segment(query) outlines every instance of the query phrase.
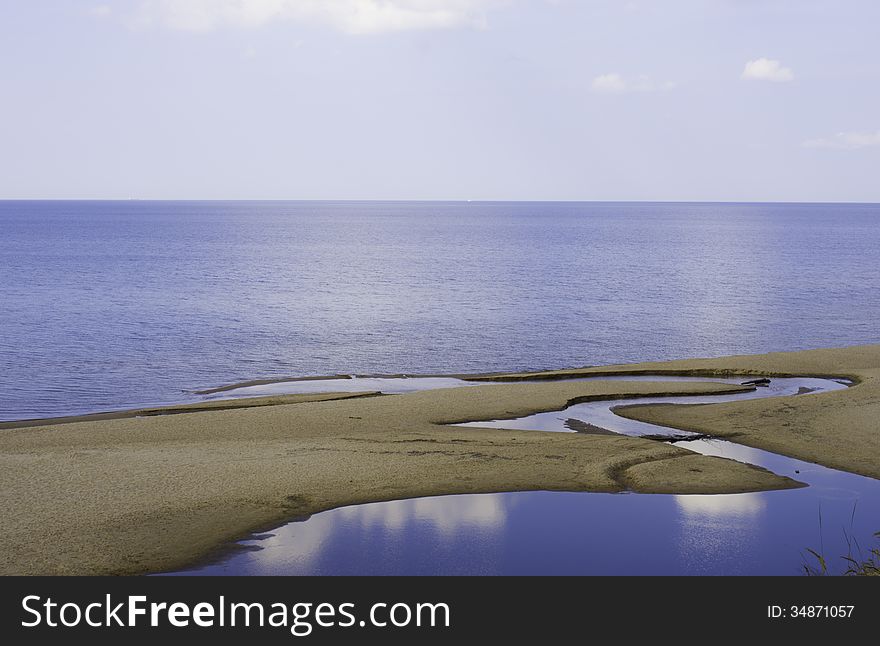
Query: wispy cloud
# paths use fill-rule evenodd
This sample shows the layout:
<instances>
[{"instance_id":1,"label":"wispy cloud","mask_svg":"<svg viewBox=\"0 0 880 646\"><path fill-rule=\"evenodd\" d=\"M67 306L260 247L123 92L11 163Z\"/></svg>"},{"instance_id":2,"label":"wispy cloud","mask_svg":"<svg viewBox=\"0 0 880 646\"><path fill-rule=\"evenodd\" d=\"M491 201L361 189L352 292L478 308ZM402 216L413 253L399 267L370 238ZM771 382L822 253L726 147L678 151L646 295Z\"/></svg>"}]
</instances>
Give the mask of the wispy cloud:
<instances>
[{"instance_id":1,"label":"wispy cloud","mask_svg":"<svg viewBox=\"0 0 880 646\"><path fill-rule=\"evenodd\" d=\"M284 21L325 25L345 32L355 34L462 27L482 28L486 25L488 12L496 6L503 4L508 0L141 0L137 22L149 25L158 25L173 29L195 31L209 31L220 28L255 28L274 22Z\"/></svg>"},{"instance_id":2,"label":"wispy cloud","mask_svg":"<svg viewBox=\"0 0 880 646\"><path fill-rule=\"evenodd\" d=\"M667 82L659 84L654 82L646 76L640 76L633 79L628 79L617 73L613 72L595 77L590 85L593 92L601 94L617 94L631 92L649 92L661 90L668 90L674 88L675 84L671 82Z\"/></svg>"},{"instance_id":3,"label":"wispy cloud","mask_svg":"<svg viewBox=\"0 0 880 646\"><path fill-rule=\"evenodd\" d=\"M805 141L802 145L807 148L825 148L850 150L869 147L880 147L880 130L873 132L840 132L830 137L809 140Z\"/></svg>"},{"instance_id":4,"label":"wispy cloud","mask_svg":"<svg viewBox=\"0 0 880 646\"><path fill-rule=\"evenodd\" d=\"M602 93L620 93L626 91L627 84L620 75L616 73L609 73L595 77L592 82L592 91Z\"/></svg>"},{"instance_id":5,"label":"wispy cloud","mask_svg":"<svg viewBox=\"0 0 880 646\"><path fill-rule=\"evenodd\" d=\"M741 75L742 80L766 81L777 82L788 82L794 79L793 71L789 68L782 65L781 61L765 58L761 58L747 62Z\"/></svg>"},{"instance_id":6,"label":"wispy cloud","mask_svg":"<svg viewBox=\"0 0 880 646\"><path fill-rule=\"evenodd\" d=\"M111 14L112 10L111 6L106 4L98 4L100 5L95 5L89 8L89 13L95 16L102 17L107 16Z\"/></svg>"}]
</instances>

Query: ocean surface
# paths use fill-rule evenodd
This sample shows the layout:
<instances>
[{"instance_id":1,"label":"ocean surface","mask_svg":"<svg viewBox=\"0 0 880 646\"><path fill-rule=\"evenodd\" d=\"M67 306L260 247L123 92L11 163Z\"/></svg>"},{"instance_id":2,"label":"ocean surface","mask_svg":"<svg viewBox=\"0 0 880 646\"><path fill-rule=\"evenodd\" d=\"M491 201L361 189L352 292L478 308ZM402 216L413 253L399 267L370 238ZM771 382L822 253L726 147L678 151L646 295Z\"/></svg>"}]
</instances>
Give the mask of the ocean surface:
<instances>
[{"instance_id":1,"label":"ocean surface","mask_svg":"<svg viewBox=\"0 0 880 646\"><path fill-rule=\"evenodd\" d=\"M255 378L341 374L450 373L553 368L880 342L880 205L793 204L358 202L0 202L0 421L187 401L192 391Z\"/></svg>"}]
</instances>

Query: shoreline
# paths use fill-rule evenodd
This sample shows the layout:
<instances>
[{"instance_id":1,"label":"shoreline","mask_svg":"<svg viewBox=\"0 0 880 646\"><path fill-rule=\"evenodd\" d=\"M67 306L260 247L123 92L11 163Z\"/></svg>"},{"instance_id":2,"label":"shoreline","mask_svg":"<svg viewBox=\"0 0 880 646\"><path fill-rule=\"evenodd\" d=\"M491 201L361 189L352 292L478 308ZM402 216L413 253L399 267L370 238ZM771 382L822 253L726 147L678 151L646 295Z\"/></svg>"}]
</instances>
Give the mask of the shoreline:
<instances>
[{"instance_id":1,"label":"shoreline","mask_svg":"<svg viewBox=\"0 0 880 646\"><path fill-rule=\"evenodd\" d=\"M858 383L858 378L840 372L804 374L792 372L763 372L755 370L670 369L631 369L629 365L662 365L669 362L659 361L648 364L619 364L619 369L610 369L617 366L587 366L574 368L527 371L472 373L372 373L285 377L252 379L189 392L198 395L206 395L232 391L249 387L301 382L326 381L341 379L397 379L420 378L450 378L473 382L504 383L558 381L588 377L619 376L630 375L634 376L659 375L716 378L760 376L775 377L791 377L806 376L820 378L852 380L853 384ZM672 361L704 361L707 359L697 358ZM738 355L742 356L761 356L759 355ZM729 357L718 357L722 360Z\"/></svg>"},{"instance_id":2,"label":"shoreline","mask_svg":"<svg viewBox=\"0 0 880 646\"><path fill-rule=\"evenodd\" d=\"M666 364L721 361L732 359L836 350L873 346L867 345L792 351L754 355L736 355L707 358L653 361L634 364L614 364L557 369L515 371L511 372L443 373L360 373L256 378L199 389L184 389L192 395L211 395L258 386L270 386L275 384L358 379L415 379L448 378L477 383L497 383L548 382L587 378L658 375L682 377L728 378L761 376L772 377L810 377L848 380L852 386L860 382L859 376L835 370L827 372L777 371L758 370L746 368L665 368ZM247 395L225 399L183 400L166 403L137 405L130 408L118 408L40 417L0 420L0 430L58 423L177 413L213 408L246 406L245 401L285 397L331 396L337 398L391 394L373 390L333 392L329 390L325 392L260 395Z\"/></svg>"},{"instance_id":3,"label":"shoreline","mask_svg":"<svg viewBox=\"0 0 880 646\"><path fill-rule=\"evenodd\" d=\"M774 374L823 376L854 379L857 385L832 393L694 406L665 406L662 413L640 407L638 415L663 415L663 424L680 428L718 423L711 433L742 443L767 441L775 452L796 457L822 447L822 464L880 478L880 439L873 431L880 406L880 345L850 348L601 367L541 373L513 373L507 383L486 375L488 385L381 396L370 393L271 396L110 413L115 417L44 420L13 428L0 426L0 488L6 523L0 529L0 574L135 574L175 570L200 561L236 540L296 518L347 505L435 495L539 490L665 493L728 493L793 488L802 484L738 462L695 454L688 449L646 439L585 433L562 434L446 426L461 422L520 417L542 411L561 410L578 401L629 397L734 392L742 387L698 382L570 381L571 377L655 373ZM786 427L795 418L806 425L805 442ZM745 442L738 427L763 420ZM874 473L865 473L865 463L873 464Z\"/></svg>"},{"instance_id":4,"label":"shoreline","mask_svg":"<svg viewBox=\"0 0 880 646\"><path fill-rule=\"evenodd\" d=\"M41 418L0 421L0 431L6 430L47 426L85 422L89 422L182 414L292 404L314 401L332 401L379 396L383 393L373 391L361 392L333 392L310 394L295 394L246 397L234 399L211 400L173 405L115 410Z\"/></svg>"}]
</instances>

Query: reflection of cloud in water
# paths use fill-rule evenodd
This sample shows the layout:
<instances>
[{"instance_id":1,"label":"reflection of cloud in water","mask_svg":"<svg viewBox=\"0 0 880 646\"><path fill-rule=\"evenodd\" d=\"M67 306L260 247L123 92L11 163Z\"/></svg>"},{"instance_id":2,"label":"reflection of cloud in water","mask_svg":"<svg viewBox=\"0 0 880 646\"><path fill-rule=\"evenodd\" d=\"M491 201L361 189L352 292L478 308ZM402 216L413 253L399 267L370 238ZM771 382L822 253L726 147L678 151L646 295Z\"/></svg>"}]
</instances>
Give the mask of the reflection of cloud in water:
<instances>
[{"instance_id":1,"label":"reflection of cloud in water","mask_svg":"<svg viewBox=\"0 0 880 646\"><path fill-rule=\"evenodd\" d=\"M320 555L321 550L328 536L333 533L338 524L331 511L313 516L304 521L291 522L271 532L272 536L246 543L263 549L248 553L246 558L259 568L270 574L284 564L308 564Z\"/></svg>"},{"instance_id":2,"label":"reflection of cloud in water","mask_svg":"<svg viewBox=\"0 0 880 646\"><path fill-rule=\"evenodd\" d=\"M404 534L415 525L430 525L439 536L450 539L462 530L498 533L503 530L506 517L505 503L508 497L496 494L480 494L423 498L349 506L317 514L304 521L293 522L272 531L274 535L245 543L262 549L238 554L235 558L247 562L240 565L254 574L270 574L286 570L311 571L330 540L337 534L351 538L376 527L386 533Z\"/></svg>"},{"instance_id":3,"label":"reflection of cloud in water","mask_svg":"<svg viewBox=\"0 0 880 646\"><path fill-rule=\"evenodd\" d=\"M678 445L682 448L691 448L704 455L721 457L738 461L750 464L761 464L765 462L766 456L771 455L764 451L750 447L721 440L705 439L689 443L685 442Z\"/></svg>"},{"instance_id":4,"label":"reflection of cloud in water","mask_svg":"<svg viewBox=\"0 0 880 646\"><path fill-rule=\"evenodd\" d=\"M678 540L681 558L686 572L692 574L710 572L718 567L719 562L726 562L725 569L733 574L742 572L743 563L737 561L735 555L748 552L755 543L757 530L762 524L760 518L766 507L766 498L760 493L720 495L679 495L673 496L680 512L680 532Z\"/></svg>"},{"instance_id":5,"label":"reflection of cloud in water","mask_svg":"<svg viewBox=\"0 0 880 646\"><path fill-rule=\"evenodd\" d=\"M471 495L421 498L348 507L337 511L349 520L357 520L364 528L379 524L387 531L400 531L413 521L422 524L431 523L442 535L452 536L462 527L479 528L486 530L498 530L503 526L506 516L503 497L495 494L475 494Z\"/></svg>"},{"instance_id":6,"label":"reflection of cloud in water","mask_svg":"<svg viewBox=\"0 0 880 646\"><path fill-rule=\"evenodd\" d=\"M716 518L728 516L754 516L762 512L766 506L766 501L762 493L746 493L744 494L707 495L678 495L674 496L677 504L682 512L689 517L707 517Z\"/></svg>"}]
</instances>

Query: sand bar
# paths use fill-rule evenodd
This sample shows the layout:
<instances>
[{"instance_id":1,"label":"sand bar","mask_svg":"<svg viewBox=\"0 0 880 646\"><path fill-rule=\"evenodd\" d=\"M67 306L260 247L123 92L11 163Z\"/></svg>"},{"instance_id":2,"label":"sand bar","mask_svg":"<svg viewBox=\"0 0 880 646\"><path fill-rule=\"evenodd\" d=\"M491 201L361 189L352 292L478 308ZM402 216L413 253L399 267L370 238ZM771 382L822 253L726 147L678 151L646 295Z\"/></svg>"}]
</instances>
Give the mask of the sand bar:
<instances>
[{"instance_id":1,"label":"sand bar","mask_svg":"<svg viewBox=\"0 0 880 646\"><path fill-rule=\"evenodd\" d=\"M0 529L0 573L134 574L175 569L202 558L253 531L271 528L288 520L343 505L427 495L521 490L624 491L675 493L723 493L789 488L800 484L760 469L646 439L599 434L532 432L447 427L454 422L519 417L547 410L560 410L577 401L667 394L735 392L737 387L714 383L598 381L532 381L528 378L636 371L687 374L725 373L836 376L858 379L858 385L845 391L697 407L641 407L636 414L693 415L692 410L734 409L712 418L738 442L748 419L754 427L746 438L756 446L799 457L811 449L824 463L863 473L877 469L880 441L875 421L880 413L880 345L857 348L611 367L513 376L526 381L407 394L351 398L349 393L279 397L272 403L251 398L232 408L227 400L216 410L150 409L150 415L119 415L114 418L71 420L0 431L0 489L5 521ZM786 428L794 418L808 425L807 441ZM675 426L694 428L711 420L674 418Z\"/></svg>"}]
</instances>

